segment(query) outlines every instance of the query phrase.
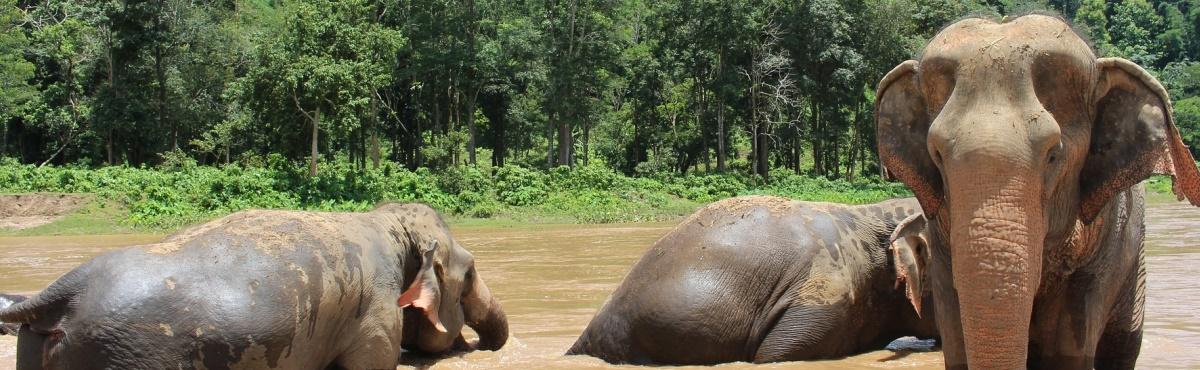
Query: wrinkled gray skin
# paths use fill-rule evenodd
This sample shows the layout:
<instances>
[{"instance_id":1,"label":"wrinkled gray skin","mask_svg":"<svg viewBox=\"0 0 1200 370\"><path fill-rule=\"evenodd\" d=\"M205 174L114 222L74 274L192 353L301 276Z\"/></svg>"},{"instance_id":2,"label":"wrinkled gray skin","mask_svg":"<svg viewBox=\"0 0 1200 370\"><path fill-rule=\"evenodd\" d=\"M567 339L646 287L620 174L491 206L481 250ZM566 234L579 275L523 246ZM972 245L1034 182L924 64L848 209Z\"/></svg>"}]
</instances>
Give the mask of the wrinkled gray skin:
<instances>
[{"instance_id":1,"label":"wrinkled gray skin","mask_svg":"<svg viewBox=\"0 0 1200 370\"><path fill-rule=\"evenodd\" d=\"M480 336L479 349L499 349L508 337L507 321L501 308L475 271L473 257L451 237L446 225L432 208L417 204L388 204L368 213L326 213L283 211L244 211L180 232L157 244L134 247L104 254L62 276L43 291L28 300L0 310L0 321L23 323L18 340L18 369L260 369L395 368L403 346L434 353L463 347L461 327L470 325ZM405 323L416 328L402 328L402 310L397 299L414 288L423 293ZM446 331L435 330L435 318Z\"/></svg>"},{"instance_id":2,"label":"wrinkled gray skin","mask_svg":"<svg viewBox=\"0 0 1200 370\"><path fill-rule=\"evenodd\" d=\"M947 368L958 369L1133 369L1140 350L1145 299L1144 226L1144 191L1138 183L1156 171L1174 177L1175 192L1200 206L1200 175L1174 124L1167 92L1154 77L1127 59L1097 58L1086 43L1060 18L1032 15L999 22L985 19L965 19L945 28L929 42L919 59L901 63L880 81L876 110L879 155L888 172L911 188L929 219L929 275Z\"/></svg>"},{"instance_id":3,"label":"wrinkled gray skin","mask_svg":"<svg viewBox=\"0 0 1200 370\"><path fill-rule=\"evenodd\" d=\"M888 249L889 237L898 222L919 211L916 200L906 199L861 206L801 202L775 197L753 196L727 199L702 208L653 245L635 265L567 353L590 355L612 363L653 364L711 364L740 361L769 362L839 357L883 347L893 339L908 335L930 338L937 334L931 319L920 320L898 285Z\"/></svg>"}]
</instances>

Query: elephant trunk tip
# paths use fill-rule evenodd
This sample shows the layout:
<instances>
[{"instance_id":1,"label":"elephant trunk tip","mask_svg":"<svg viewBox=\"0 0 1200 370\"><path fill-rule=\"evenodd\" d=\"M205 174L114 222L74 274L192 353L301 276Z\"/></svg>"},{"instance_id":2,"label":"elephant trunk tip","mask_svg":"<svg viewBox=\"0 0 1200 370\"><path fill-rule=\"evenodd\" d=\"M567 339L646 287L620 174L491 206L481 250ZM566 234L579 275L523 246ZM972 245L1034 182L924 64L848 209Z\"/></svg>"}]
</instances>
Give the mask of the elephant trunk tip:
<instances>
[{"instance_id":1,"label":"elephant trunk tip","mask_svg":"<svg viewBox=\"0 0 1200 370\"><path fill-rule=\"evenodd\" d=\"M506 315L498 302L493 300L486 318L480 322L470 326L476 331L480 339L475 349L481 350L494 351L501 349L506 343L509 337L509 328Z\"/></svg>"}]
</instances>

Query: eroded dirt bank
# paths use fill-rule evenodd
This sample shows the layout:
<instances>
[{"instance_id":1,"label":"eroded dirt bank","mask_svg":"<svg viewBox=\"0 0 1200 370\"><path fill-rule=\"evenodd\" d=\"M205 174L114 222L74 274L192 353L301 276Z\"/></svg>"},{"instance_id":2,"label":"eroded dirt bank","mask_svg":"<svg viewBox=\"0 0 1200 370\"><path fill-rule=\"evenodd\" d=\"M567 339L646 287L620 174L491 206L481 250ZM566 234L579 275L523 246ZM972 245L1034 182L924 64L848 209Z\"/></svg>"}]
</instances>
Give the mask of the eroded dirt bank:
<instances>
[{"instance_id":1,"label":"eroded dirt bank","mask_svg":"<svg viewBox=\"0 0 1200 370\"><path fill-rule=\"evenodd\" d=\"M26 229L54 222L88 204L93 199L92 195L82 194L37 193L23 194L0 195L0 229Z\"/></svg>"}]
</instances>

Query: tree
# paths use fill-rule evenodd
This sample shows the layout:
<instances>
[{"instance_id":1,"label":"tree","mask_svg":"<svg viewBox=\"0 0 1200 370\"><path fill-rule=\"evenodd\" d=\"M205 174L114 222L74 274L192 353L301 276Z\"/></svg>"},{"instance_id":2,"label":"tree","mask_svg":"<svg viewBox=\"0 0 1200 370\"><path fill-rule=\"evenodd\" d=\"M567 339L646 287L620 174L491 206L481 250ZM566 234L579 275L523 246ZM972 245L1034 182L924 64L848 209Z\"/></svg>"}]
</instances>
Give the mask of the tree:
<instances>
[{"instance_id":1,"label":"tree","mask_svg":"<svg viewBox=\"0 0 1200 370\"><path fill-rule=\"evenodd\" d=\"M1095 48L1105 53L1109 53L1112 49L1112 40L1108 30L1108 20L1106 14L1107 4L1105 0L1083 0L1074 17L1074 25L1087 37L1091 40Z\"/></svg>"},{"instance_id":2,"label":"tree","mask_svg":"<svg viewBox=\"0 0 1200 370\"><path fill-rule=\"evenodd\" d=\"M1175 105L1175 117L1177 125L1183 141L1190 149L1194 157L1200 156L1200 96L1195 96L1179 101Z\"/></svg>"},{"instance_id":3,"label":"tree","mask_svg":"<svg viewBox=\"0 0 1200 370\"><path fill-rule=\"evenodd\" d=\"M360 128L360 123L376 114L371 103L376 98L378 89L390 83L391 76L388 61L404 42L399 33L371 21L376 13L375 4L362 0L342 1L306 0L287 3L285 10L283 32L266 40L257 57L257 65L246 74L243 83L247 86L241 98L258 121L272 125L272 129L287 136L295 128L293 123L296 118L303 118L309 131L309 174L316 177L319 152L319 138L322 127L340 135L328 139L351 141L350 133Z\"/></svg>"},{"instance_id":4,"label":"tree","mask_svg":"<svg viewBox=\"0 0 1200 370\"><path fill-rule=\"evenodd\" d=\"M29 85L29 81L33 78L34 66L23 58L28 45L28 41L20 25L23 20L23 15L16 5L16 0L0 0L0 156L7 154L8 140L8 127L11 120L16 119L24 115L26 106L35 98L37 92L33 86Z\"/></svg>"},{"instance_id":5,"label":"tree","mask_svg":"<svg viewBox=\"0 0 1200 370\"><path fill-rule=\"evenodd\" d=\"M614 0L590 1L567 0L546 2L540 22L544 29L547 64L549 68L547 106L551 122L557 127L557 156L552 164L563 166L574 166L574 129L580 128L587 130L588 118L585 112L590 112L597 96L607 82L601 78L601 72L613 65L617 56L615 29L611 16L619 3Z\"/></svg>"},{"instance_id":6,"label":"tree","mask_svg":"<svg viewBox=\"0 0 1200 370\"><path fill-rule=\"evenodd\" d=\"M32 126L38 128L52 138L53 144L41 163L48 164L77 142L78 138L93 129L95 96L86 93L94 70L103 66L98 63L103 56L101 51L104 47L98 25L105 20L103 6L90 6L104 4L62 3L55 7L41 7L30 13L32 30L31 51L35 63L40 69L42 89L36 105L27 112Z\"/></svg>"},{"instance_id":7,"label":"tree","mask_svg":"<svg viewBox=\"0 0 1200 370\"><path fill-rule=\"evenodd\" d=\"M1112 37L1113 49L1116 54L1144 66L1157 66L1162 56L1162 50L1153 36L1161 31L1162 19L1146 0L1123 0L1113 5L1113 14L1111 18L1109 31Z\"/></svg>"}]
</instances>

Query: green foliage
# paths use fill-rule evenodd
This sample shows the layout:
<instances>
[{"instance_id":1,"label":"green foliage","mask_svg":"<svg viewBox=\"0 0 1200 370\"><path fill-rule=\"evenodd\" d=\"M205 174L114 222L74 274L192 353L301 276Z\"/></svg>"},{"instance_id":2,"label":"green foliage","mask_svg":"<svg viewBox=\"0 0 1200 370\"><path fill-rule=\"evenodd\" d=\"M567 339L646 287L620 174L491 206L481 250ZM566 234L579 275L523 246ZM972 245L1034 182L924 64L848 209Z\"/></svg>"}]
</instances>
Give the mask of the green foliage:
<instances>
[{"instance_id":1,"label":"green foliage","mask_svg":"<svg viewBox=\"0 0 1200 370\"><path fill-rule=\"evenodd\" d=\"M1196 96L1178 101L1175 105L1174 109L1176 124L1178 128L1183 142L1188 145L1194 158L1200 158L1200 96Z\"/></svg>"},{"instance_id":2,"label":"green foliage","mask_svg":"<svg viewBox=\"0 0 1200 370\"><path fill-rule=\"evenodd\" d=\"M431 0L246 0L224 1L149 0L0 1L0 154L31 163L149 166L164 174L228 170L211 165L235 166L280 182L281 198L303 207L352 208L381 199L419 199L463 215L498 215L531 208L572 218L590 206L608 213L591 220L615 219L631 204L674 206L746 193L765 192L855 202L897 194L891 186L814 178L856 179L878 172L872 114L875 84L884 73L915 54L940 27L965 16L1009 17L1036 9L1061 13L1092 39L1103 54L1130 58L1160 77L1178 103L1181 133L1189 143L1195 143L1194 96L1200 94L1200 0L925 0L693 1L601 0L597 1ZM163 205L191 201L165 189L148 189L144 196ZM311 157L332 174L309 178L295 167ZM213 207L201 206L180 213L209 212ZM145 213L165 212L148 201ZM245 196L227 200L245 206Z\"/></svg>"},{"instance_id":3,"label":"green foliage","mask_svg":"<svg viewBox=\"0 0 1200 370\"><path fill-rule=\"evenodd\" d=\"M1107 3L1105 0L1083 0L1074 17L1073 21L1078 31L1082 32L1084 36L1088 37L1094 45L1094 47L1103 53L1108 53L1112 48L1111 44L1112 40L1108 32Z\"/></svg>"},{"instance_id":4,"label":"green foliage","mask_svg":"<svg viewBox=\"0 0 1200 370\"><path fill-rule=\"evenodd\" d=\"M50 192L96 193L102 200L116 202L129 210L127 224L140 227L173 228L249 208L363 211L385 201L422 201L445 213L470 217L543 217L587 223L644 221L676 218L691 212L697 205L737 195L771 194L807 200L865 203L909 194L900 184L858 183L794 175L783 169L772 175L778 180L767 186L752 176L718 175L630 178L602 165L587 165L573 170L561 166L547 173L516 166L497 167L493 173L471 167L436 174L424 168L412 172L387 161L378 168L362 171L344 161L323 162L319 177L310 177L295 164L271 155L266 168L248 168L233 164L220 167L198 166L174 158L164 162L177 164L156 169L115 166L98 168L23 165L11 160L0 161L0 193Z\"/></svg>"},{"instance_id":5,"label":"green foliage","mask_svg":"<svg viewBox=\"0 0 1200 370\"><path fill-rule=\"evenodd\" d=\"M1162 17L1156 13L1151 4L1145 0L1123 0L1113 6L1113 14L1110 20L1110 33L1113 39L1114 56L1121 56L1144 66L1156 66L1162 55L1162 50L1154 36L1157 31L1161 29Z\"/></svg>"},{"instance_id":6,"label":"green foliage","mask_svg":"<svg viewBox=\"0 0 1200 370\"><path fill-rule=\"evenodd\" d=\"M28 84L33 77L34 65L26 60L23 54L28 45L28 41L20 27L20 13L15 0L1 0L0 5L0 123L6 131L9 120L21 116L27 103L36 96L36 89Z\"/></svg>"},{"instance_id":7,"label":"green foliage","mask_svg":"<svg viewBox=\"0 0 1200 370\"><path fill-rule=\"evenodd\" d=\"M542 204L550 190L547 182L548 176L540 172L517 166L506 166L498 169L496 173L495 190L500 201L513 206L526 206Z\"/></svg>"}]
</instances>

